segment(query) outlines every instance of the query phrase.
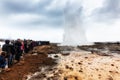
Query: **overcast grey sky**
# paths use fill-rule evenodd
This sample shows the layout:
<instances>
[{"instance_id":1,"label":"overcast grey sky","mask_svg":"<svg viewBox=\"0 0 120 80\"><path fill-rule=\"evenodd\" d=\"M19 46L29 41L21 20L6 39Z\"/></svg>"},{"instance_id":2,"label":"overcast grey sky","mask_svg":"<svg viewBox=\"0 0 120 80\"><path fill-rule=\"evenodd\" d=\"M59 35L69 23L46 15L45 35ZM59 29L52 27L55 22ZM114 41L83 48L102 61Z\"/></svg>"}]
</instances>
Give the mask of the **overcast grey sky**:
<instances>
[{"instance_id":1,"label":"overcast grey sky","mask_svg":"<svg viewBox=\"0 0 120 80\"><path fill-rule=\"evenodd\" d=\"M76 6L74 5L81 7L81 14L79 15L82 15L81 20L83 21L84 25L83 24L85 31L86 29L86 34L89 41L120 41L120 0L0 0L0 38L8 38L15 39L20 38L24 39L25 38L29 39L42 40L49 40L53 42L62 42L63 38L64 28L64 24L65 10L71 9L69 10L73 11Z\"/></svg>"}]
</instances>

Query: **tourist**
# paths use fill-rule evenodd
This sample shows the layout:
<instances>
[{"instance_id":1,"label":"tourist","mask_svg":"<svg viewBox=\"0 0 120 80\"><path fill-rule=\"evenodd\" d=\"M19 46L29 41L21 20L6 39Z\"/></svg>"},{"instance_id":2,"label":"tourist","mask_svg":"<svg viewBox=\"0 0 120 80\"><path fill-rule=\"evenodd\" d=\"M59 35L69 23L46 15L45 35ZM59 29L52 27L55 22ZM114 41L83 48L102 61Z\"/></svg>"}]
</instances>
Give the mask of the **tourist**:
<instances>
[{"instance_id":1,"label":"tourist","mask_svg":"<svg viewBox=\"0 0 120 80\"><path fill-rule=\"evenodd\" d=\"M13 53L11 45L9 40L5 40L5 43L2 48L3 49L1 50L6 52L6 55L8 67L12 66L13 56L13 54L11 53Z\"/></svg>"},{"instance_id":2,"label":"tourist","mask_svg":"<svg viewBox=\"0 0 120 80\"><path fill-rule=\"evenodd\" d=\"M15 48L16 52L15 57L15 61L16 59L18 63L20 60L20 58L22 54L21 45L22 47L21 40L19 38L16 42L15 40Z\"/></svg>"},{"instance_id":3,"label":"tourist","mask_svg":"<svg viewBox=\"0 0 120 80\"><path fill-rule=\"evenodd\" d=\"M22 40L21 45L21 50L22 52L20 53L24 53L24 42Z\"/></svg>"},{"instance_id":4,"label":"tourist","mask_svg":"<svg viewBox=\"0 0 120 80\"><path fill-rule=\"evenodd\" d=\"M24 53L28 53L28 45L27 40L24 40Z\"/></svg>"},{"instance_id":5,"label":"tourist","mask_svg":"<svg viewBox=\"0 0 120 80\"><path fill-rule=\"evenodd\" d=\"M6 59L6 52L1 52L0 57L0 68L3 69L4 69L7 64Z\"/></svg>"}]
</instances>

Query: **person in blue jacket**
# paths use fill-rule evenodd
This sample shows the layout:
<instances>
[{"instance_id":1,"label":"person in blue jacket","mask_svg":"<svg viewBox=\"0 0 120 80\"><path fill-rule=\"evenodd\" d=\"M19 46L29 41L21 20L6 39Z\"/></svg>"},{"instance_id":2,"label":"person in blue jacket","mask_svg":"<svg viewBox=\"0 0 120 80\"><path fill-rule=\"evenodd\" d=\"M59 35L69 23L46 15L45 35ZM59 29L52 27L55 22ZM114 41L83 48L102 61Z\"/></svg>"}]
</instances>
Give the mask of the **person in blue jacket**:
<instances>
[{"instance_id":1,"label":"person in blue jacket","mask_svg":"<svg viewBox=\"0 0 120 80\"><path fill-rule=\"evenodd\" d=\"M7 64L6 59L6 53L5 52L1 52L0 57L0 68L3 68L4 69Z\"/></svg>"}]
</instances>

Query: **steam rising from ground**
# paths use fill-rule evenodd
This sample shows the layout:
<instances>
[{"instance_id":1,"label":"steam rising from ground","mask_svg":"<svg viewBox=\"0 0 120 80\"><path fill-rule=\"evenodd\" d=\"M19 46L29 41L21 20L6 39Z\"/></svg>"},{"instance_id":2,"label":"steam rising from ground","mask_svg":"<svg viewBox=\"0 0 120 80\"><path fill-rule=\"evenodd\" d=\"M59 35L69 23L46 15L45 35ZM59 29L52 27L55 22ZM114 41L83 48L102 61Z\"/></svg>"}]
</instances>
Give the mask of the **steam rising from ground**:
<instances>
[{"instance_id":1,"label":"steam rising from ground","mask_svg":"<svg viewBox=\"0 0 120 80\"><path fill-rule=\"evenodd\" d=\"M84 45L88 43L87 40L85 32L83 28L84 24L83 23L82 16L83 18L82 12L82 8L83 10L82 6L77 5L73 8L74 7L70 6L70 4L69 4L67 9L65 9L64 13L65 19L65 23L64 21L65 25L65 29L64 32L65 30L64 39L64 43L62 44L67 45Z\"/></svg>"}]
</instances>

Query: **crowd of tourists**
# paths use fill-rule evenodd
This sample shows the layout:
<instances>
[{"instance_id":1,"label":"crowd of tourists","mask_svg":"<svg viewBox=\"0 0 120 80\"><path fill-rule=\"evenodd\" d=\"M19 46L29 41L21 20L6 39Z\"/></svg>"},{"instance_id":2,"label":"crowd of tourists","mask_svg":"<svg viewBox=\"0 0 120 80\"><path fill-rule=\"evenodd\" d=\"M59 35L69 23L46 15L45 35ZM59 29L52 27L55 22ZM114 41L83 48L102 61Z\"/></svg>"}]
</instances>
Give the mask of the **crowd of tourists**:
<instances>
[{"instance_id":1,"label":"crowd of tourists","mask_svg":"<svg viewBox=\"0 0 120 80\"><path fill-rule=\"evenodd\" d=\"M5 40L5 43L2 47L2 51L0 55L0 69L3 69L12 67L15 63L19 63L21 58L22 57L24 56L22 55L27 53L34 48L34 47L39 45L40 44L36 41L30 40L24 40L18 39L16 40Z\"/></svg>"}]
</instances>

